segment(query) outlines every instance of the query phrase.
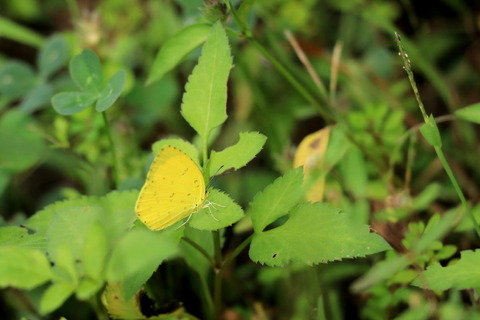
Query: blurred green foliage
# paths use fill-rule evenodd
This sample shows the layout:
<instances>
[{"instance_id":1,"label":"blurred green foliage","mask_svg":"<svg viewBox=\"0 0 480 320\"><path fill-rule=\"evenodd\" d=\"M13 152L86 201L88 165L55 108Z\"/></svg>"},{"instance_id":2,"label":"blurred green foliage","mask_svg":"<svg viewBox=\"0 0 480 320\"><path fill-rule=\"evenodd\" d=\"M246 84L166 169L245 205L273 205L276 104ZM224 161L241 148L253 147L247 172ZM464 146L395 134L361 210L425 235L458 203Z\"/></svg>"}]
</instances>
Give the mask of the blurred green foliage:
<instances>
[{"instance_id":1,"label":"blurred green foliage","mask_svg":"<svg viewBox=\"0 0 480 320\"><path fill-rule=\"evenodd\" d=\"M19 239L27 218L58 200L85 202L80 196L105 196L115 186L109 143L102 116L91 107L69 117L57 114L49 101L55 93L77 90L68 76L67 62L87 48L98 54L104 78L109 79L119 70L125 70L125 86L117 102L107 111L118 162L118 190L140 189L155 140L180 137L198 144L193 130L181 116L182 92L201 51L193 45L187 52L179 52L175 64L146 86L161 48L188 26L224 20L235 64L228 80L228 120L210 142L216 151L237 143L239 132L258 131L268 137L264 151L246 168L215 177L211 184L226 192L244 208L275 178L291 169L295 148L304 136L327 125L335 125L326 156L331 169L327 175L325 201L345 211L353 221L371 225L395 250L363 259L340 261L308 268L294 264L281 268L255 267L244 253L224 275L224 316L265 319L479 319L476 289L448 284L435 291L412 285L413 280L442 278L440 262L447 272L468 268L468 260L454 269L454 263L465 256L475 262L474 251L460 254L460 250L473 250L479 245L477 236L434 152L419 132L423 121L394 43L394 31L401 32L427 113L433 115L439 129L446 158L472 206L480 199L478 159L478 108L480 75L478 5L473 1L384 1L254 0L231 1L239 16L234 17L226 2L213 0L106 0L101 1L3 0L0 4L0 211L3 227L12 228L7 235ZM148 296L157 298L157 312L172 313L170 306L181 300L186 311L201 318L205 304L202 280L213 276L192 254L187 261L171 258L166 260L147 283ZM36 310L54 309L76 289L81 298L98 284L66 283L43 306L39 305L41 288L26 292L7 288L2 291L2 319L42 319ZM83 304L78 296L70 298L51 316L85 320L99 314L100 303ZM253 227L247 218L225 232L223 252L228 255L246 238ZM14 259L28 256L44 271L45 260L27 247L20 252L0 251L0 255ZM64 283L76 260L64 252L54 283ZM284 33L289 29L312 66L306 66ZM131 236L137 245L156 240L146 233ZM195 231L190 237L209 247L205 234ZM93 211L105 206L114 213L123 209L110 206L108 196ZM87 270L71 277L85 281L96 271ZM122 240L115 257L119 260L129 244ZM128 192L115 203L133 203L133 196ZM40 272L30 279L33 283L46 276ZM102 232L91 231L90 238L101 237ZM108 221L95 228L109 229ZM311 77L312 71L320 80L320 85ZM111 289L127 291L136 286ZM115 270L109 270L109 277L116 278Z\"/></svg>"}]
</instances>

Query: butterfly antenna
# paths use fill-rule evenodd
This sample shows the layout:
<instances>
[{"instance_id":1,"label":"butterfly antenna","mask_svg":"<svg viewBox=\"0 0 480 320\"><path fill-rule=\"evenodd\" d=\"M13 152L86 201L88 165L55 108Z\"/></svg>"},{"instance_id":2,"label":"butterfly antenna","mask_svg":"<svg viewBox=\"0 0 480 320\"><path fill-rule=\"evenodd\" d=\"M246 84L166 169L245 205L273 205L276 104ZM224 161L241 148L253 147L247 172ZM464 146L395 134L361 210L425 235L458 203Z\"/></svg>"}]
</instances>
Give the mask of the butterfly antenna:
<instances>
[{"instance_id":1,"label":"butterfly antenna","mask_svg":"<svg viewBox=\"0 0 480 320\"><path fill-rule=\"evenodd\" d=\"M175 229L175 231L179 229L185 225L187 224L191 217L193 213L190 213L190 214L185 222L184 222L179 226Z\"/></svg>"}]
</instances>

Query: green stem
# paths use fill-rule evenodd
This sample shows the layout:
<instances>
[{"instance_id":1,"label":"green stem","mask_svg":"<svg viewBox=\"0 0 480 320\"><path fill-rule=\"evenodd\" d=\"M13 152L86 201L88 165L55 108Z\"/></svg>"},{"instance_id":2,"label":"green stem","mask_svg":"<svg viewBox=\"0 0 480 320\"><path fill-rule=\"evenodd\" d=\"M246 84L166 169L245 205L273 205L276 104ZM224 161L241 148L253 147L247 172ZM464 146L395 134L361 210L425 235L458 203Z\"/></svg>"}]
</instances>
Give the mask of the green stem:
<instances>
[{"instance_id":1,"label":"green stem","mask_svg":"<svg viewBox=\"0 0 480 320\"><path fill-rule=\"evenodd\" d=\"M111 158L112 156L113 174L115 187L118 188L119 184L119 174L117 160L116 151L113 139L112 137L110 125L105 111L101 112L103 117L104 122L110 146Z\"/></svg>"},{"instance_id":2,"label":"green stem","mask_svg":"<svg viewBox=\"0 0 480 320\"><path fill-rule=\"evenodd\" d=\"M251 242L253 238L253 234L247 238L237 247L235 249L223 262L222 267L223 268L227 266L229 264L246 248Z\"/></svg>"},{"instance_id":3,"label":"green stem","mask_svg":"<svg viewBox=\"0 0 480 320\"><path fill-rule=\"evenodd\" d=\"M206 280L205 279L202 275L199 275L200 280L204 299L205 299L206 306L206 310L209 319L214 319L214 305L212 297L211 292L208 285Z\"/></svg>"},{"instance_id":4,"label":"green stem","mask_svg":"<svg viewBox=\"0 0 480 320\"><path fill-rule=\"evenodd\" d=\"M469 204L466 199L453 173L444 155L443 150L439 147L434 147L437 155L453 186L456 193L469 216L473 223L476 233L480 238L480 227L471 209Z\"/></svg>"},{"instance_id":5,"label":"green stem","mask_svg":"<svg viewBox=\"0 0 480 320\"><path fill-rule=\"evenodd\" d=\"M222 308L222 291L221 293L222 285L222 267L221 244L219 231L216 230L212 232L213 237L214 249L214 258L215 262L214 269L214 310L215 319L220 319L221 312Z\"/></svg>"},{"instance_id":6,"label":"green stem","mask_svg":"<svg viewBox=\"0 0 480 320\"><path fill-rule=\"evenodd\" d=\"M480 238L480 227L474 216L468 203L448 163L440 146L434 146L437 155L453 186L456 193L469 216L473 223L476 233ZM415 95L418 105L424 119L424 123L428 123L429 119L424 107L424 106L411 69L411 63L405 50L399 34L395 33L396 40L399 50L399 54L403 61L404 65L403 67L406 72L413 91Z\"/></svg>"},{"instance_id":7,"label":"green stem","mask_svg":"<svg viewBox=\"0 0 480 320\"><path fill-rule=\"evenodd\" d=\"M214 260L205 249L200 246L195 242L189 238L184 236L181 239L190 245L194 248L208 260L212 266L215 266L215 262Z\"/></svg>"}]
</instances>

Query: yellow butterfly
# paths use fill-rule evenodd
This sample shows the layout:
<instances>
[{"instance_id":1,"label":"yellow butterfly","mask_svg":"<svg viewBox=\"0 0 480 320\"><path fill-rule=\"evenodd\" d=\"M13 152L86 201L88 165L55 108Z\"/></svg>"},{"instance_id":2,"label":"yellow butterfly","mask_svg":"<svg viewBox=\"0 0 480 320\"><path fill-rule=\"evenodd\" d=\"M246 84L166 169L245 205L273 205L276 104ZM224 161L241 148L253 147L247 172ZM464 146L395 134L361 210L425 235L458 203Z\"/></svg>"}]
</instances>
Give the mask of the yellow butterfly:
<instances>
[{"instance_id":1,"label":"yellow butterfly","mask_svg":"<svg viewBox=\"0 0 480 320\"><path fill-rule=\"evenodd\" d=\"M206 187L204 178L200 169L197 165L188 155L176 148L171 146L166 146L158 152L153 162L147 175L146 181L140 193L136 203L135 210L138 217L150 230L160 230L172 225L180 220L189 216L201 207L206 197Z\"/></svg>"}]
</instances>

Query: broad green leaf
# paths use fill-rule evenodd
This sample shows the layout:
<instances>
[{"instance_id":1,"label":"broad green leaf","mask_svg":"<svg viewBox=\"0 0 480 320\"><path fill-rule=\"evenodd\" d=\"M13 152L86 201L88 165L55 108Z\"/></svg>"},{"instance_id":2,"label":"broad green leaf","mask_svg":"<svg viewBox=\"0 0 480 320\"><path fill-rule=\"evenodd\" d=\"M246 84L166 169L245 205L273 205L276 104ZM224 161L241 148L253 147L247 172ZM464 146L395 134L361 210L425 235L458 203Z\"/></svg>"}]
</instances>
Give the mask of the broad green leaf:
<instances>
[{"instance_id":1,"label":"broad green leaf","mask_svg":"<svg viewBox=\"0 0 480 320\"><path fill-rule=\"evenodd\" d=\"M37 61L38 66L40 75L43 79L46 79L63 66L64 66L68 57L68 50L67 45L63 38L59 36L53 36L43 45L39 53Z\"/></svg>"},{"instance_id":2,"label":"broad green leaf","mask_svg":"<svg viewBox=\"0 0 480 320\"><path fill-rule=\"evenodd\" d=\"M54 93L54 88L49 84L42 84L30 90L20 104L19 109L25 112L30 114L44 106L48 105Z\"/></svg>"},{"instance_id":3,"label":"broad green leaf","mask_svg":"<svg viewBox=\"0 0 480 320\"><path fill-rule=\"evenodd\" d=\"M435 147L441 147L442 145L441 137L436 123L435 120L431 114L428 118L427 122L420 127L420 131L429 144Z\"/></svg>"},{"instance_id":4,"label":"broad green leaf","mask_svg":"<svg viewBox=\"0 0 480 320\"><path fill-rule=\"evenodd\" d=\"M227 82L229 73L232 66L232 60L228 39L220 22L217 22L212 28L210 35L204 46L198 63L190 76L185 88L181 110L182 115L189 124L199 135L202 139L203 143L207 143L209 134L212 129L220 125L226 120Z\"/></svg>"},{"instance_id":5,"label":"broad green leaf","mask_svg":"<svg viewBox=\"0 0 480 320\"><path fill-rule=\"evenodd\" d=\"M40 160L45 150L43 140L35 130L35 125L32 119L23 112L16 110L10 110L2 115L0 119L0 168L6 172L18 172L29 168Z\"/></svg>"},{"instance_id":6,"label":"broad green leaf","mask_svg":"<svg viewBox=\"0 0 480 320\"><path fill-rule=\"evenodd\" d=\"M97 222L92 224L86 236L84 244L82 250L82 256L83 268L85 275L93 279L100 279L101 277L108 251L108 243L106 237L106 233L103 226Z\"/></svg>"},{"instance_id":7,"label":"broad green leaf","mask_svg":"<svg viewBox=\"0 0 480 320\"><path fill-rule=\"evenodd\" d=\"M206 24L193 24L183 29L165 42L162 46L156 57L152 67L147 81L147 85L159 80L168 72L179 64L183 58L184 58L191 52L205 41L210 32L211 26Z\"/></svg>"},{"instance_id":8,"label":"broad green leaf","mask_svg":"<svg viewBox=\"0 0 480 320\"><path fill-rule=\"evenodd\" d=\"M73 212L73 216L81 216L82 214L95 216L94 220L100 222L107 236L109 243L113 244L117 242L120 237L124 235L125 231L132 227L133 223L136 219L134 208L135 202L138 197L138 191L113 191L103 197L86 196L74 199L57 202L46 207L42 210L36 213L27 220L26 226L32 229L40 235L45 235L49 232L52 232L52 225L60 224L59 229L62 223L68 224L69 221L56 221L59 216L61 220L66 220L61 216L64 212L67 215ZM82 230L77 229L73 231L73 236L79 239L84 239L89 231L90 217L79 217L79 219L86 219L88 223L79 225ZM62 236L54 233L54 237L58 237L62 242ZM92 213L94 209L98 214ZM75 229L75 226L68 226L70 227ZM79 221L70 221L75 223Z\"/></svg>"},{"instance_id":9,"label":"broad green leaf","mask_svg":"<svg viewBox=\"0 0 480 320\"><path fill-rule=\"evenodd\" d=\"M27 229L23 227L13 226L9 226L5 227L0 227L0 246L17 246L26 247L39 250L46 250L46 240L44 236L35 233L29 234Z\"/></svg>"},{"instance_id":10,"label":"broad green leaf","mask_svg":"<svg viewBox=\"0 0 480 320\"><path fill-rule=\"evenodd\" d=\"M261 192L257 194L250 205L247 214L251 216L255 232L258 233L262 231L265 227L290 211L300 200L304 195L304 191L302 187L303 179L302 168L298 168L288 172L283 176L278 178Z\"/></svg>"},{"instance_id":11,"label":"broad green leaf","mask_svg":"<svg viewBox=\"0 0 480 320\"><path fill-rule=\"evenodd\" d=\"M31 29L16 23L10 20L0 17L0 37L4 37L12 40L20 42L24 44L29 45L36 47L40 47L44 40L42 36Z\"/></svg>"},{"instance_id":12,"label":"broad green leaf","mask_svg":"<svg viewBox=\"0 0 480 320\"><path fill-rule=\"evenodd\" d=\"M266 137L258 132L242 132L240 135L239 141L234 145L219 152L212 151L210 157L210 176L218 175L232 168L236 170L244 166L254 158L259 153L266 141Z\"/></svg>"},{"instance_id":13,"label":"broad green leaf","mask_svg":"<svg viewBox=\"0 0 480 320\"><path fill-rule=\"evenodd\" d=\"M112 77L101 92L98 98L95 109L99 112L102 112L108 109L118 98L122 92L125 82L126 73L122 69L112 76Z\"/></svg>"},{"instance_id":14,"label":"broad green leaf","mask_svg":"<svg viewBox=\"0 0 480 320\"><path fill-rule=\"evenodd\" d=\"M81 300L87 300L89 299L97 293L105 284L103 279L97 280L96 280L89 278L85 277L81 279L75 291L76 297Z\"/></svg>"},{"instance_id":15,"label":"broad green leaf","mask_svg":"<svg viewBox=\"0 0 480 320\"><path fill-rule=\"evenodd\" d=\"M474 250L476 251L468 250L462 251L460 259L454 264L443 268L441 265L436 263L428 267L426 271L422 272L412 284L419 287L432 290L445 290L453 288L459 290L474 288L480 288L480 271L478 266L480 265L480 250Z\"/></svg>"},{"instance_id":16,"label":"broad green leaf","mask_svg":"<svg viewBox=\"0 0 480 320\"><path fill-rule=\"evenodd\" d=\"M66 115L71 115L80 112L84 110L94 103L97 98L97 95L87 92L63 92L53 96L51 101L53 107L59 114Z\"/></svg>"},{"instance_id":17,"label":"broad green leaf","mask_svg":"<svg viewBox=\"0 0 480 320\"><path fill-rule=\"evenodd\" d=\"M56 211L49 226L47 231L48 251L53 261L56 261L56 256L57 252L61 246L65 245L69 247L75 259L81 259L82 256L83 246L89 230L94 222L102 212L102 208L97 204L91 204L93 205L77 206L73 206L60 209Z\"/></svg>"},{"instance_id":18,"label":"broad green leaf","mask_svg":"<svg viewBox=\"0 0 480 320\"><path fill-rule=\"evenodd\" d=\"M78 283L79 275L77 268L77 264L72 252L72 247L66 243L60 245L57 250L53 259L55 262L53 269L55 277L54 281L66 282L72 284L72 286L76 287Z\"/></svg>"},{"instance_id":19,"label":"broad green leaf","mask_svg":"<svg viewBox=\"0 0 480 320\"><path fill-rule=\"evenodd\" d=\"M57 282L59 283L54 283L47 288L42 297L40 303L40 313L44 315L53 311L59 308L73 293L75 288L71 283L63 282Z\"/></svg>"},{"instance_id":20,"label":"broad green leaf","mask_svg":"<svg viewBox=\"0 0 480 320\"><path fill-rule=\"evenodd\" d=\"M14 246L0 246L0 287L4 288L9 286L21 289L26 289L28 290L36 287L51 279L52 275L50 268L50 264L45 254L39 251L29 248Z\"/></svg>"},{"instance_id":21,"label":"broad green leaf","mask_svg":"<svg viewBox=\"0 0 480 320\"><path fill-rule=\"evenodd\" d=\"M361 257L390 249L388 243L376 233L370 233L369 225L354 223L348 215L340 212L340 210L323 203L305 203L295 208L289 215L289 219L282 226L263 232L256 232L253 237L249 253L250 257L253 261L272 266L282 266L290 262L297 262L311 265L350 258Z\"/></svg>"},{"instance_id":22,"label":"broad green leaf","mask_svg":"<svg viewBox=\"0 0 480 320\"><path fill-rule=\"evenodd\" d=\"M203 230L217 230L231 225L241 219L244 214L240 206L233 201L227 194L213 188L208 190L208 195L203 205L203 208L197 212L192 214L189 224L192 228Z\"/></svg>"},{"instance_id":23,"label":"broad green leaf","mask_svg":"<svg viewBox=\"0 0 480 320\"><path fill-rule=\"evenodd\" d=\"M140 263L140 267L138 271L122 280L122 285L125 299L128 299L134 295L147 281L152 275L162 261L162 257L169 252L163 251L160 247L156 249L163 252L158 252L158 257ZM183 234L184 228L179 228L181 223L178 224L168 229L153 233L157 238L158 242L168 243L167 251L170 251L174 248L171 246L175 246L175 250L178 250L178 244ZM152 233L152 231L148 230L142 223L138 221L138 227L136 231L142 231ZM148 259L148 253L147 255L144 259ZM151 254L155 256L155 253Z\"/></svg>"},{"instance_id":24,"label":"broad green leaf","mask_svg":"<svg viewBox=\"0 0 480 320\"><path fill-rule=\"evenodd\" d=\"M90 49L86 49L81 53L72 58L69 65L69 71L72 78L75 83L79 88L92 94L98 95L101 91L103 86L102 83L103 82L102 71L100 61L97 55Z\"/></svg>"},{"instance_id":25,"label":"broad green leaf","mask_svg":"<svg viewBox=\"0 0 480 320\"><path fill-rule=\"evenodd\" d=\"M170 257L177 252L177 245L171 236L167 236L167 232L153 232L146 229L134 229L123 237L116 245L111 255L106 271L106 277L110 282L121 281L133 276L137 273L143 273L144 269L148 269L149 277L160 263L164 260Z\"/></svg>"},{"instance_id":26,"label":"broad green leaf","mask_svg":"<svg viewBox=\"0 0 480 320\"><path fill-rule=\"evenodd\" d=\"M480 124L480 103L475 103L477 104L470 105L462 108L455 111L455 115L461 119L472 122L478 124Z\"/></svg>"},{"instance_id":27,"label":"broad green leaf","mask_svg":"<svg viewBox=\"0 0 480 320\"><path fill-rule=\"evenodd\" d=\"M26 64L22 62L11 61L4 64L0 70L0 94L11 99L15 99L20 97L24 95L33 88L35 81L35 75L32 69Z\"/></svg>"}]
</instances>

